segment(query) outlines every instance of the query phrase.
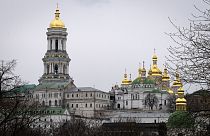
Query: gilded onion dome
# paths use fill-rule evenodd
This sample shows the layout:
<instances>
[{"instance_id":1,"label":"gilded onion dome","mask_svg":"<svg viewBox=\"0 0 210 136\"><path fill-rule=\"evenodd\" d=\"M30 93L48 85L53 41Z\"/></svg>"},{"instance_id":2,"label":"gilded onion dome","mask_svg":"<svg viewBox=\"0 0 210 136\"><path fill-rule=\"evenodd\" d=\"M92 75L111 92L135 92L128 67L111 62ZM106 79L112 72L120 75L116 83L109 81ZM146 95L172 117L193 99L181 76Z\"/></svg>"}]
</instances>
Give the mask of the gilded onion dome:
<instances>
[{"instance_id":1,"label":"gilded onion dome","mask_svg":"<svg viewBox=\"0 0 210 136\"><path fill-rule=\"evenodd\" d=\"M175 87L182 87L182 85L178 72L176 72L176 79L174 81L172 86Z\"/></svg>"},{"instance_id":2,"label":"gilded onion dome","mask_svg":"<svg viewBox=\"0 0 210 136\"><path fill-rule=\"evenodd\" d=\"M58 6L55 13L55 17L54 20L52 20L50 24L50 28L64 28L65 26L61 19L60 18L60 12L58 8Z\"/></svg>"},{"instance_id":3,"label":"gilded onion dome","mask_svg":"<svg viewBox=\"0 0 210 136\"><path fill-rule=\"evenodd\" d=\"M164 71L162 77L162 81L169 81L170 79L169 74L168 76L168 72L166 68L164 68Z\"/></svg>"},{"instance_id":4,"label":"gilded onion dome","mask_svg":"<svg viewBox=\"0 0 210 136\"><path fill-rule=\"evenodd\" d=\"M162 76L162 73L160 69L158 68L157 63L158 58L157 57L155 53L152 58L153 62L152 69L151 68L152 74L152 76Z\"/></svg>"},{"instance_id":5,"label":"gilded onion dome","mask_svg":"<svg viewBox=\"0 0 210 136\"><path fill-rule=\"evenodd\" d=\"M185 98L184 97L184 91L183 87L181 87L178 89L178 93L176 94L178 94L178 98L176 100L176 110L179 111L186 111L186 104L187 102Z\"/></svg>"},{"instance_id":6,"label":"gilded onion dome","mask_svg":"<svg viewBox=\"0 0 210 136\"><path fill-rule=\"evenodd\" d=\"M131 77L130 75L130 79L128 79L126 71L125 70L124 79L122 81L122 85L130 85L132 82Z\"/></svg>"},{"instance_id":7,"label":"gilded onion dome","mask_svg":"<svg viewBox=\"0 0 210 136\"><path fill-rule=\"evenodd\" d=\"M150 64L150 68L148 72L148 76L152 76L152 69Z\"/></svg>"}]
</instances>

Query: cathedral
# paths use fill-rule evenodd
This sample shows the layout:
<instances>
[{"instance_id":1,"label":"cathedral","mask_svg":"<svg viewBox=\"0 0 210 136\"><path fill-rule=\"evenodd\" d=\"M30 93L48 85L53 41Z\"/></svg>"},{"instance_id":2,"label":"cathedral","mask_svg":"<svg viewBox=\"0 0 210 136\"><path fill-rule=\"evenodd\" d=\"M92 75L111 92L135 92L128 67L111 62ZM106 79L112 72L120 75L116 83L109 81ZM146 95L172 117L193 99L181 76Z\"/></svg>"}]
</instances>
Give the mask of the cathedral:
<instances>
[{"instance_id":1,"label":"cathedral","mask_svg":"<svg viewBox=\"0 0 210 136\"><path fill-rule=\"evenodd\" d=\"M117 109L136 109L144 111L152 110L157 111L167 111L167 105L170 105L169 100L171 95L175 95L177 94L179 95L178 91L182 86L182 85L178 72L176 74L176 78L171 85L170 77L166 68L164 68L163 72L159 69L158 64L158 58L155 52L152 58L152 65L148 71L145 69L144 62L143 63L143 67L138 68L138 77L132 81L131 77L131 75L129 79L126 70L124 76L120 86L119 85L115 85L112 89L110 93L111 93L114 103L114 108Z\"/></svg>"}]
</instances>

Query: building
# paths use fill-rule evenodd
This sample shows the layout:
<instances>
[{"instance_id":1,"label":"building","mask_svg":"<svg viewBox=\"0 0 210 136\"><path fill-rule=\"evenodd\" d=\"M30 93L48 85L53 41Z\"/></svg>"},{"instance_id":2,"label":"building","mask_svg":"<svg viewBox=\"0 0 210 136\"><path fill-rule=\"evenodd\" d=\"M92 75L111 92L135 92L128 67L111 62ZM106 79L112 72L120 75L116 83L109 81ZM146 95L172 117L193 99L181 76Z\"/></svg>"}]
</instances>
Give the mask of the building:
<instances>
[{"instance_id":1,"label":"building","mask_svg":"<svg viewBox=\"0 0 210 136\"><path fill-rule=\"evenodd\" d=\"M88 117L95 117L96 113L102 114L102 110L109 107L109 94L105 92L90 87L86 88L78 88L74 83L74 81L69 74L69 64L71 60L68 55L66 50L67 42L67 37L68 33L63 22L60 18L60 12L57 7L55 14L55 18L52 20L46 33L47 37L47 51L43 59L42 59L44 67L44 72L42 76L39 80L39 84L33 89L33 99L39 102L43 107L47 108L46 111L49 109L53 111L57 111L57 109L64 109L60 111L68 111L69 113L64 115L70 115L71 114L79 116ZM51 119L57 119L54 115ZM61 112L60 114L55 114L61 116Z\"/></svg>"},{"instance_id":2,"label":"building","mask_svg":"<svg viewBox=\"0 0 210 136\"><path fill-rule=\"evenodd\" d=\"M168 99L167 101L169 95L173 95L173 91L170 88L170 78L168 74L167 70L165 67L163 74L162 72L158 67L157 62L158 58L156 54L154 54L152 58L153 63L148 72L148 76L146 73L146 70L144 66L144 61L143 63L143 67L138 69L138 76L135 80L131 81L133 80L127 78L127 73L124 74L124 78L122 81L121 86L115 85L112 89L110 93L114 96L113 102L114 104L114 109L138 109L143 111L146 110L166 110L168 102Z\"/></svg>"},{"instance_id":3,"label":"building","mask_svg":"<svg viewBox=\"0 0 210 136\"><path fill-rule=\"evenodd\" d=\"M186 95L187 105L187 110L191 112L197 112L206 111L210 111L210 91L204 90L200 90L198 91L191 93L193 94L188 94Z\"/></svg>"}]
</instances>

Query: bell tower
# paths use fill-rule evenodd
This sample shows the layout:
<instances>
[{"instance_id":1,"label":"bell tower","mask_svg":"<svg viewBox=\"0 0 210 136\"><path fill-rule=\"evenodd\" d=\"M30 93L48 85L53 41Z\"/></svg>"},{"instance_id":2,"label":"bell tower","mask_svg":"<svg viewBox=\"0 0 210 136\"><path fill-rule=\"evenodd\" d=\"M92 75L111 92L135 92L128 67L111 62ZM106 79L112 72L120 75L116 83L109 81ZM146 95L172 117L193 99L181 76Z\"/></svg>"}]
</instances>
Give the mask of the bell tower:
<instances>
[{"instance_id":1,"label":"bell tower","mask_svg":"<svg viewBox=\"0 0 210 136\"><path fill-rule=\"evenodd\" d=\"M48 28L46 33L47 37L47 51L43 59L44 68L44 72L42 76L39 80L39 83L50 82L71 82L73 81L69 75L69 63L71 59L69 57L66 51L66 44L67 38L68 32L67 34L67 29L64 24L60 18L60 12L58 8L58 6L55 13L55 17L51 22L49 28Z\"/></svg>"}]
</instances>

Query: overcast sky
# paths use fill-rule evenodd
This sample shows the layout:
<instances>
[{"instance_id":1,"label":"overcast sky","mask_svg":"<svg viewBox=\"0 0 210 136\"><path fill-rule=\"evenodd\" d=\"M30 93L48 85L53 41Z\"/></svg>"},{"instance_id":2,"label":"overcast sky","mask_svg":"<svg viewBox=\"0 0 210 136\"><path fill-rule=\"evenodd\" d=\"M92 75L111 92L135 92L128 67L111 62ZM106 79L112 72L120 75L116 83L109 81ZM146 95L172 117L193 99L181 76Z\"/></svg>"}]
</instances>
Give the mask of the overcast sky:
<instances>
[{"instance_id":1,"label":"overcast sky","mask_svg":"<svg viewBox=\"0 0 210 136\"><path fill-rule=\"evenodd\" d=\"M61 18L65 24L68 32L67 51L71 59L70 66L70 76L74 78L75 83L78 87L91 86L105 91L109 91L112 85L121 82L126 67L128 74L132 73L132 79L136 79L139 62L145 61L146 67L148 70L155 47L158 58L158 65L162 70L165 58L168 54L167 47L176 45L164 32L176 32L168 19L169 16L178 26L188 26L188 19L192 17L191 13L197 13L193 5L197 5L200 9L206 8L204 4L201 0L64 0L7 0L1 0L0 9L0 37L1 41L0 46L0 60L7 60L16 59L18 62L16 72L24 80L34 84L38 84L38 79L43 75L43 64L42 60L47 48L46 32L51 20L54 18L54 14L56 7L56 3L59 3Z\"/></svg>"}]
</instances>

